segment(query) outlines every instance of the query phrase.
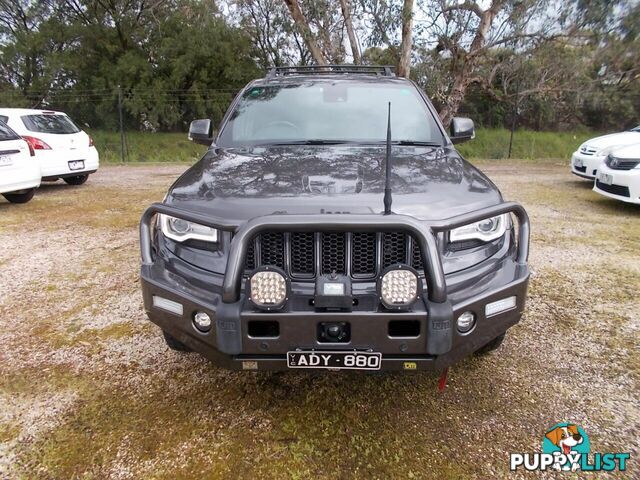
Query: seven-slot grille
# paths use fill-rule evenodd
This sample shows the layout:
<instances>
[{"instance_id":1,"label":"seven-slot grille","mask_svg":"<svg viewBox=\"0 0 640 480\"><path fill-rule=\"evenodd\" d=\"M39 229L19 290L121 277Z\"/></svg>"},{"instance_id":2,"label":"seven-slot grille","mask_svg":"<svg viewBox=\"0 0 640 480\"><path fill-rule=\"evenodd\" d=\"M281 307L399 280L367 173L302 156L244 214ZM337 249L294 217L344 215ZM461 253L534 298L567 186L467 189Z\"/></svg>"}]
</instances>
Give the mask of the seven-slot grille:
<instances>
[{"instance_id":1,"label":"seven-slot grille","mask_svg":"<svg viewBox=\"0 0 640 480\"><path fill-rule=\"evenodd\" d=\"M294 280L314 279L317 275L334 273L349 275L354 279L373 280L388 266L399 263L411 265L421 273L423 266L422 257L418 243L408 234L401 232L379 233L326 232L294 232L288 233L268 232L258 235L251 243L247 252L246 269L252 270L260 266L270 265L284 269Z\"/></svg>"}]
</instances>

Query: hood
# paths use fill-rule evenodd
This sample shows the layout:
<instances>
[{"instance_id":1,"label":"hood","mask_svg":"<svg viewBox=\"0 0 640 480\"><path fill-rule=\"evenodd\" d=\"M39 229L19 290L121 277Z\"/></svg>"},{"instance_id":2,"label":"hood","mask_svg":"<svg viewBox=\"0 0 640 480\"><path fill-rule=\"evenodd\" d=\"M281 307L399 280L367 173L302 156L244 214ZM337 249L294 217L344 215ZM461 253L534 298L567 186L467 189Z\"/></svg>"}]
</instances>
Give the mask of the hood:
<instances>
[{"instance_id":1,"label":"hood","mask_svg":"<svg viewBox=\"0 0 640 480\"><path fill-rule=\"evenodd\" d=\"M376 146L307 146L261 147L210 150L202 160L188 170L174 183L166 199L166 203L202 213L242 222L254 217L274 213L289 214L350 213L354 214L383 213L385 146ZM392 211L425 220L445 218L500 203L502 199L497 187L482 173L460 157L454 148L393 146L391 183L393 198Z\"/></svg>"},{"instance_id":2,"label":"hood","mask_svg":"<svg viewBox=\"0 0 640 480\"><path fill-rule=\"evenodd\" d=\"M608 148L620 145L627 145L640 142L640 132L627 131L625 132L615 133L593 138L583 143L584 145L598 149Z\"/></svg>"},{"instance_id":3,"label":"hood","mask_svg":"<svg viewBox=\"0 0 640 480\"><path fill-rule=\"evenodd\" d=\"M625 146L614 148L610 153L611 155L621 159L640 160L640 138L637 143Z\"/></svg>"}]
</instances>

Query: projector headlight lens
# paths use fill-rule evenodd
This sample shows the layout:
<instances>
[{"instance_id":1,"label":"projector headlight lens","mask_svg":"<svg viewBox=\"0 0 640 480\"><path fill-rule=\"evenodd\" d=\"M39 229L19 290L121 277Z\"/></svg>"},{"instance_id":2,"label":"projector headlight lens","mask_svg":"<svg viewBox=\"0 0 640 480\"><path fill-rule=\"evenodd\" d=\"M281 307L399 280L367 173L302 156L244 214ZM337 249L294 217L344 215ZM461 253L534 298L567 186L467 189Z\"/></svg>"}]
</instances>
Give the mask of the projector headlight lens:
<instances>
[{"instance_id":1,"label":"projector headlight lens","mask_svg":"<svg viewBox=\"0 0 640 480\"><path fill-rule=\"evenodd\" d=\"M162 232L166 237L178 242L183 242L189 240L198 240L213 243L218 243L219 233L216 229L164 214L160 214L159 219Z\"/></svg>"},{"instance_id":2,"label":"projector headlight lens","mask_svg":"<svg viewBox=\"0 0 640 480\"><path fill-rule=\"evenodd\" d=\"M486 242L494 240L504 235L510 223L510 219L508 214L505 214L493 217L454 229L450 231L450 242L454 242L474 239L478 239Z\"/></svg>"},{"instance_id":3,"label":"projector headlight lens","mask_svg":"<svg viewBox=\"0 0 640 480\"><path fill-rule=\"evenodd\" d=\"M417 299L418 291L418 277L416 273L408 267L399 266L386 272L381 278L379 289L382 302L387 308L395 309L400 308L407 308Z\"/></svg>"},{"instance_id":4,"label":"projector headlight lens","mask_svg":"<svg viewBox=\"0 0 640 480\"><path fill-rule=\"evenodd\" d=\"M260 308L268 309L277 309L283 305L287 297L287 282L285 276L281 273L272 269L255 272L250 279L250 289L251 301Z\"/></svg>"}]
</instances>

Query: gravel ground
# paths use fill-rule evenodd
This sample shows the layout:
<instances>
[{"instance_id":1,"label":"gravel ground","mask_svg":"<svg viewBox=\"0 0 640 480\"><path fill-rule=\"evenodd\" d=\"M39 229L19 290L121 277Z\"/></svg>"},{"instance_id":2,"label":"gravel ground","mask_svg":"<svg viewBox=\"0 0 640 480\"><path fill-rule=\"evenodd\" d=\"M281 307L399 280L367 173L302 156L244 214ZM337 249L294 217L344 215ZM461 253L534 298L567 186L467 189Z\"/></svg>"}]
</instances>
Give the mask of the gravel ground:
<instances>
[{"instance_id":1,"label":"gravel ground","mask_svg":"<svg viewBox=\"0 0 640 480\"><path fill-rule=\"evenodd\" d=\"M608 475L612 478L640 478L637 464L640 433L638 331L640 324L637 292L640 287L640 207L622 204L590 192L589 184L570 175L563 163L497 162L480 163L507 198L523 202L532 219L531 284L527 310L522 323L511 330L502 348L489 356L469 358L450 370L448 389L437 392L437 375L283 374L238 373L220 370L195 354L180 354L167 349L157 328L145 319L139 292L136 224L145 205L162 199L167 186L186 166L104 167L83 186L44 185L30 204L0 204L0 304L0 477L14 478L356 478L527 478L538 475L509 472L509 452L538 452L545 432L557 422L570 421L581 425L589 435L593 452L632 452L628 472Z\"/></svg>"}]
</instances>

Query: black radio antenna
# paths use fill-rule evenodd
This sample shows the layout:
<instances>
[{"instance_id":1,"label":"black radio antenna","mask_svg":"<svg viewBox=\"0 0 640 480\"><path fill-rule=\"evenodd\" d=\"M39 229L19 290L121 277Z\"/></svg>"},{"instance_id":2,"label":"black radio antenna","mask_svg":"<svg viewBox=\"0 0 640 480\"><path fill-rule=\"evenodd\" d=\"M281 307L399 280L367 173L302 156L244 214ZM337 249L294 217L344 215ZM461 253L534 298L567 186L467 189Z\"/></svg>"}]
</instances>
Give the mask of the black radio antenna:
<instances>
[{"instance_id":1,"label":"black radio antenna","mask_svg":"<svg viewBox=\"0 0 640 480\"><path fill-rule=\"evenodd\" d=\"M391 186L391 101L388 104L388 122L387 129L386 148L385 171L385 186L383 203L384 201L384 214L386 215L391 214L392 197Z\"/></svg>"}]
</instances>

